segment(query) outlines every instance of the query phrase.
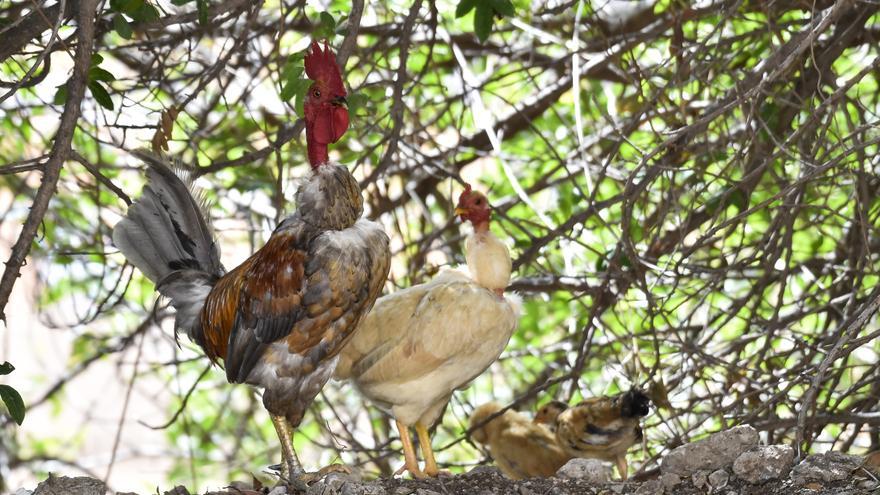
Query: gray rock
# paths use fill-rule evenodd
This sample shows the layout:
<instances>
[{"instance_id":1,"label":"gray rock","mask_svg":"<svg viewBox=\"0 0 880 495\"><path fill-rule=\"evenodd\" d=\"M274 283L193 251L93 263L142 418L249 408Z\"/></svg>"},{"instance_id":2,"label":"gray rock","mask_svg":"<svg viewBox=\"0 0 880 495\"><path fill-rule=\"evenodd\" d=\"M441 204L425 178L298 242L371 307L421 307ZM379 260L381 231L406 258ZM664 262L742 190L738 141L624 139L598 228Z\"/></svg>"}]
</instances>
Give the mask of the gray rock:
<instances>
[{"instance_id":1,"label":"gray rock","mask_svg":"<svg viewBox=\"0 0 880 495\"><path fill-rule=\"evenodd\" d=\"M463 475L466 476L501 476L501 472L497 467L493 466L484 465L480 465L473 468L468 472Z\"/></svg>"},{"instance_id":2,"label":"gray rock","mask_svg":"<svg viewBox=\"0 0 880 495\"><path fill-rule=\"evenodd\" d=\"M674 449L663 459L661 469L663 473L673 473L682 476L689 476L699 470L715 470L730 465L743 452L757 446L759 438L756 430L748 425L741 425L728 430L716 433L702 440L680 446Z\"/></svg>"},{"instance_id":3,"label":"gray rock","mask_svg":"<svg viewBox=\"0 0 880 495\"><path fill-rule=\"evenodd\" d=\"M14 492L13 495L31 495L34 493L30 490L28 490L24 488L20 488Z\"/></svg>"},{"instance_id":4,"label":"gray rock","mask_svg":"<svg viewBox=\"0 0 880 495\"><path fill-rule=\"evenodd\" d=\"M661 482L657 479L653 479L643 482L638 488L635 492L635 495L664 495L664 488Z\"/></svg>"},{"instance_id":5,"label":"gray rock","mask_svg":"<svg viewBox=\"0 0 880 495\"><path fill-rule=\"evenodd\" d=\"M105 484L102 481L87 477L56 477L50 473L49 478L38 484L32 495L105 495L107 491Z\"/></svg>"},{"instance_id":6,"label":"gray rock","mask_svg":"<svg viewBox=\"0 0 880 495\"><path fill-rule=\"evenodd\" d=\"M363 495L386 495L386 491L380 482L369 482L362 485L361 486L363 490Z\"/></svg>"},{"instance_id":7,"label":"gray rock","mask_svg":"<svg viewBox=\"0 0 880 495\"><path fill-rule=\"evenodd\" d=\"M659 478L659 480L663 486L666 491L671 491L682 482L681 477L673 473L662 474Z\"/></svg>"},{"instance_id":8,"label":"gray rock","mask_svg":"<svg viewBox=\"0 0 880 495\"><path fill-rule=\"evenodd\" d=\"M711 488L712 492L717 492L726 487L729 481L729 475L726 470L722 469L718 469L710 474L707 478L707 483Z\"/></svg>"},{"instance_id":9,"label":"gray rock","mask_svg":"<svg viewBox=\"0 0 880 495\"><path fill-rule=\"evenodd\" d=\"M709 471L701 470L696 472L691 476L692 484L697 488L708 488L708 479Z\"/></svg>"},{"instance_id":10,"label":"gray rock","mask_svg":"<svg viewBox=\"0 0 880 495\"><path fill-rule=\"evenodd\" d=\"M576 479L598 484L608 482L611 476L611 467L605 463L596 459L575 458L570 460L557 471L556 476L563 478Z\"/></svg>"},{"instance_id":11,"label":"gray rock","mask_svg":"<svg viewBox=\"0 0 880 495\"><path fill-rule=\"evenodd\" d=\"M813 482L821 482L825 483L833 481L843 480L851 477L853 471L861 465L862 461L861 457L834 452L811 455L807 457L792 469L790 477L794 485L801 486Z\"/></svg>"},{"instance_id":12,"label":"gray rock","mask_svg":"<svg viewBox=\"0 0 880 495\"><path fill-rule=\"evenodd\" d=\"M734 461L733 472L739 478L753 484L763 483L767 481L785 477L791 469L795 454L793 448L787 445L773 445L769 446L761 446L743 453Z\"/></svg>"}]
</instances>

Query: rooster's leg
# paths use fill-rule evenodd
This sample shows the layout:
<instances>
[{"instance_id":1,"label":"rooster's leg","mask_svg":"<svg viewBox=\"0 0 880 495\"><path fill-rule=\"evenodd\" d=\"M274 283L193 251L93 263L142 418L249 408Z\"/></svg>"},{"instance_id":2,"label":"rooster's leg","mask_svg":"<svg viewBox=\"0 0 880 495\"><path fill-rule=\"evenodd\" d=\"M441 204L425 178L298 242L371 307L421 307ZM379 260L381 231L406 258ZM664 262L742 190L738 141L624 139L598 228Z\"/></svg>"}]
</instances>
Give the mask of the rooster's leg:
<instances>
[{"instance_id":1,"label":"rooster's leg","mask_svg":"<svg viewBox=\"0 0 880 495\"><path fill-rule=\"evenodd\" d=\"M628 473L628 468L625 456L621 455L616 457L616 464L620 475L622 480L626 480Z\"/></svg>"},{"instance_id":2,"label":"rooster's leg","mask_svg":"<svg viewBox=\"0 0 880 495\"><path fill-rule=\"evenodd\" d=\"M440 471L437 466L431 444L431 440L426 427L420 423L417 422L415 426L421 448L425 461L425 466L424 473L431 477L435 477L439 475Z\"/></svg>"},{"instance_id":3,"label":"rooster's leg","mask_svg":"<svg viewBox=\"0 0 880 495\"><path fill-rule=\"evenodd\" d=\"M405 464L404 468L412 474L414 478L422 479L428 476L419 468L413 444L409 434L409 428L399 421L396 421L396 425L400 436L404 452Z\"/></svg>"},{"instance_id":4,"label":"rooster's leg","mask_svg":"<svg viewBox=\"0 0 880 495\"><path fill-rule=\"evenodd\" d=\"M305 473L293 448L292 441L292 429L290 424L284 416L280 416L270 415L280 441L282 452L281 479L302 491L308 488L304 481L301 479Z\"/></svg>"}]
</instances>

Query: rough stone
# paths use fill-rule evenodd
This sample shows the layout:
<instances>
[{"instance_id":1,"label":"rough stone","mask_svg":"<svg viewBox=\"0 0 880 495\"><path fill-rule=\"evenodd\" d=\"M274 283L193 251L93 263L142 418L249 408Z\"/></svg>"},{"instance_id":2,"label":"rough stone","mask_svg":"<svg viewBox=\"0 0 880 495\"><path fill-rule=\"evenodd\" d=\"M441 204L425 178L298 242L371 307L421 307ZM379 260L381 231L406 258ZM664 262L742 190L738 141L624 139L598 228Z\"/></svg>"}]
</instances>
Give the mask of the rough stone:
<instances>
[{"instance_id":1,"label":"rough stone","mask_svg":"<svg viewBox=\"0 0 880 495\"><path fill-rule=\"evenodd\" d=\"M680 484L682 481L681 477L673 473L667 473L660 475L659 479L664 488L668 491L670 491Z\"/></svg>"},{"instance_id":2,"label":"rough stone","mask_svg":"<svg viewBox=\"0 0 880 495\"><path fill-rule=\"evenodd\" d=\"M708 487L708 479L709 471L705 470L700 470L691 475L692 484L697 488L701 488Z\"/></svg>"},{"instance_id":3,"label":"rough stone","mask_svg":"<svg viewBox=\"0 0 880 495\"><path fill-rule=\"evenodd\" d=\"M661 482L656 479L644 481L635 492L635 495L664 495L664 488Z\"/></svg>"},{"instance_id":4,"label":"rough stone","mask_svg":"<svg viewBox=\"0 0 880 495\"><path fill-rule=\"evenodd\" d=\"M792 469L790 477L794 485L802 486L812 482L826 483L850 478L852 474L861 464L862 459L857 456L848 455L836 452L827 452L827 453L811 455L807 457Z\"/></svg>"},{"instance_id":5,"label":"rough stone","mask_svg":"<svg viewBox=\"0 0 880 495\"><path fill-rule=\"evenodd\" d=\"M268 495L287 495L287 490L285 486L280 485L275 487L274 487L269 491ZM312 488L320 488L322 491L318 492L319 494L323 492L323 484L315 484L317 485L312 485L309 489L307 493L309 495L313 495L313 491Z\"/></svg>"},{"instance_id":6,"label":"rough stone","mask_svg":"<svg viewBox=\"0 0 880 495\"><path fill-rule=\"evenodd\" d=\"M793 462L795 453L792 447L787 445L773 445L769 446L760 446L743 453L734 461L733 472L739 478L753 484L757 484L786 476L790 470Z\"/></svg>"},{"instance_id":7,"label":"rough stone","mask_svg":"<svg viewBox=\"0 0 880 495\"><path fill-rule=\"evenodd\" d=\"M593 483L604 483L609 481L611 477L611 467L604 462L594 459L573 458L569 461L556 472L557 477L584 480Z\"/></svg>"},{"instance_id":8,"label":"rough stone","mask_svg":"<svg viewBox=\"0 0 880 495\"><path fill-rule=\"evenodd\" d=\"M663 473L673 473L682 476L688 476L699 470L715 470L730 465L743 452L757 446L759 438L757 431L749 425L741 425L734 428L716 433L702 440L680 446L672 450L662 461L661 469Z\"/></svg>"},{"instance_id":9,"label":"rough stone","mask_svg":"<svg viewBox=\"0 0 880 495\"><path fill-rule=\"evenodd\" d=\"M29 490L22 488L20 488L14 492L13 495L31 495L34 493L30 490Z\"/></svg>"},{"instance_id":10,"label":"rough stone","mask_svg":"<svg viewBox=\"0 0 880 495\"><path fill-rule=\"evenodd\" d=\"M717 492L726 487L729 481L729 475L726 470L722 469L718 469L710 474L707 478L707 483L711 488L713 492Z\"/></svg>"},{"instance_id":11,"label":"rough stone","mask_svg":"<svg viewBox=\"0 0 880 495\"><path fill-rule=\"evenodd\" d=\"M466 476L501 476L501 472L497 467L493 466L484 465L480 465L475 467L468 472L463 475Z\"/></svg>"},{"instance_id":12,"label":"rough stone","mask_svg":"<svg viewBox=\"0 0 880 495\"><path fill-rule=\"evenodd\" d=\"M49 478L38 484L32 495L68 495L72 494L83 495L105 495L107 491L105 484L102 481L87 477L77 477L55 476L50 474Z\"/></svg>"}]
</instances>

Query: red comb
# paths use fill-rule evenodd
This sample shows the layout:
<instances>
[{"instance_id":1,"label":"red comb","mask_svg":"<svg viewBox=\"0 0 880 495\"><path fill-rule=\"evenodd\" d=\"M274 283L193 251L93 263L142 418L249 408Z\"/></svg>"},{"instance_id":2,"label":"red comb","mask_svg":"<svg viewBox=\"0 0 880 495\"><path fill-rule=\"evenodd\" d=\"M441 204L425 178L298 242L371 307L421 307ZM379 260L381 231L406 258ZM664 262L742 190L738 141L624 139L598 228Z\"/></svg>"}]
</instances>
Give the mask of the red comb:
<instances>
[{"instance_id":1,"label":"red comb","mask_svg":"<svg viewBox=\"0 0 880 495\"><path fill-rule=\"evenodd\" d=\"M311 45L304 59L305 71L309 79L316 81L320 81L327 85L329 89L335 93L342 95L346 94L343 82L339 68L336 63L335 55L328 45L325 39L323 50L315 39Z\"/></svg>"}]
</instances>

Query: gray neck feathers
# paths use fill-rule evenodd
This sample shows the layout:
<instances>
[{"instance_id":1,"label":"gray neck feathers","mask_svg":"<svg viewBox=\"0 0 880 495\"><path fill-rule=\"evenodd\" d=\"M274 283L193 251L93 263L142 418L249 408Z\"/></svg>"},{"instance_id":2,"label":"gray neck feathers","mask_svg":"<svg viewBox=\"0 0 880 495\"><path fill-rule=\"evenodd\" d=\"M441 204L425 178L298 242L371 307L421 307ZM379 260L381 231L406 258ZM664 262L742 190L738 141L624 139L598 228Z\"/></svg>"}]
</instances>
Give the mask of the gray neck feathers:
<instances>
[{"instance_id":1,"label":"gray neck feathers","mask_svg":"<svg viewBox=\"0 0 880 495\"><path fill-rule=\"evenodd\" d=\"M320 230L343 230L349 228L361 217L363 210L363 201L358 183L350 173L346 167L338 164L325 164L318 167L308 179L300 187L295 195L298 217L311 226Z\"/></svg>"}]
</instances>

